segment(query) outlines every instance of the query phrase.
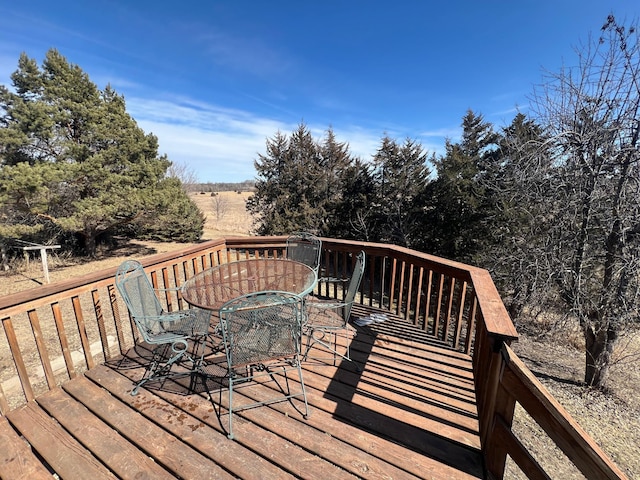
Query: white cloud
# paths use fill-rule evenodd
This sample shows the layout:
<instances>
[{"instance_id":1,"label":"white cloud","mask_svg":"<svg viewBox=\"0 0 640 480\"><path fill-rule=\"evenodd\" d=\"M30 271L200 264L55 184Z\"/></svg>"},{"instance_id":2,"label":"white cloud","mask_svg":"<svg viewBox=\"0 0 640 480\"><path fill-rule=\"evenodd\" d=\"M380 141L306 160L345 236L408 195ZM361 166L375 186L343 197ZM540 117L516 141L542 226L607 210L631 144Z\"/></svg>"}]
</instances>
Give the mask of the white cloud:
<instances>
[{"instance_id":1,"label":"white cloud","mask_svg":"<svg viewBox=\"0 0 640 480\"><path fill-rule=\"evenodd\" d=\"M272 138L278 130L288 135L299 126L236 109L226 108L183 97L174 100L158 99L146 99L136 97L127 99L127 109L145 132L158 136L161 154L167 154L170 160L186 166L193 171L201 182L239 182L256 177L254 162L260 153L265 153L267 139ZM366 161L370 160L379 147L384 133L355 125L343 127L332 127L337 141L348 143L350 153ZM443 154L444 137L459 135L459 129L424 132L418 138L427 153ZM330 125L307 125L315 139L321 141ZM432 137L443 140L431 142Z\"/></svg>"},{"instance_id":2,"label":"white cloud","mask_svg":"<svg viewBox=\"0 0 640 480\"><path fill-rule=\"evenodd\" d=\"M177 164L185 165L196 174L199 181L206 182L236 182L254 178L255 174L253 163L258 151L263 148L264 140L257 142L257 138L236 133L203 131L194 127L183 125L175 125L150 121L139 121L140 126L147 132L155 134L159 140L159 153L167 155L169 159Z\"/></svg>"},{"instance_id":3,"label":"white cloud","mask_svg":"<svg viewBox=\"0 0 640 480\"><path fill-rule=\"evenodd\" d=\"M221 107L184 97L172 100L160 99L145 99L138 97L126 97L127 110L145 132L158 136L160 154L166 153L170 160L185 165L196 173L199 180L205 182L236 182L255 178L254 160L266 150L266 141L279 131L288 134L297 128L297 124L289 124L241 110ZM338 141L349 143L349 152L366 160L370 159L379 146L381 134L354 126L345 128L333 128ZM315 128L308 125L315 138L321 141L329 125Z\"/></svg>"},{"instance_id":4,"label":"white cloud","mask_svg":"<svg viewBox=\"0 0 640 480\"><path fill-rule=\"evenodd\" d=\"M218 107L182 98L178 103L164 100L146 100L139 98L128 98L127 109L145 132L157 135L159 142L159 153L168 155L169 159L177 163L186 165L195 172L199 180L205 182L233 182L255 178L254 162L259 152L264 152L266 139L271 137L279 130L287 131L288 126L275 120L258 117L242 111Z\"/></svg>"}]
</instances>

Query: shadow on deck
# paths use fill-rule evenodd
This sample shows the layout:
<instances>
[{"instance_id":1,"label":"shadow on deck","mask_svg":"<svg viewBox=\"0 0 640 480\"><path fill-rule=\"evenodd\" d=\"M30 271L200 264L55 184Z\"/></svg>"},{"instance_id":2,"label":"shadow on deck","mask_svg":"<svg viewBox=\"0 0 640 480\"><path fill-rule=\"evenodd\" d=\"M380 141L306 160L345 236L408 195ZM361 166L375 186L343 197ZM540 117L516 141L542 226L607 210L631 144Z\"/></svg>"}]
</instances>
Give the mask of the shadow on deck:
<instances>
[{"instance_id":1,"label":"shadow on deck","mask_svg":"<svg viewBox=\"0 0 640 480\"><path fill-rule=\"evenodd\" d=\"M226 438L226 395L214 391L221 386L212 379L205 386L201 377L188 377L149 386L134 397L130 395L132 383L145 373L140 359L149 352L138 346L116 361L95 368L6 415L13 428L31 444L34 453L26 449L18 476L56 473L65 478L141 478L142 473L149 478L407 478L483 478L471 358L427 337L424 333L389 314L387 321L360 328L351 346L353 359L363 368L359 370L347 361L334 366L331 361L312 360L304 364L304 377L312 414L306 421L296 408L299 399L239 412L234 421L235 441ZM238 390L237 394L257 400L269 394L269 384ZM17 435L4 423L0 424L0 439L15 442ZM374 309L356 305L353 317L369 315Z\"/></svg>"}]
</instances>

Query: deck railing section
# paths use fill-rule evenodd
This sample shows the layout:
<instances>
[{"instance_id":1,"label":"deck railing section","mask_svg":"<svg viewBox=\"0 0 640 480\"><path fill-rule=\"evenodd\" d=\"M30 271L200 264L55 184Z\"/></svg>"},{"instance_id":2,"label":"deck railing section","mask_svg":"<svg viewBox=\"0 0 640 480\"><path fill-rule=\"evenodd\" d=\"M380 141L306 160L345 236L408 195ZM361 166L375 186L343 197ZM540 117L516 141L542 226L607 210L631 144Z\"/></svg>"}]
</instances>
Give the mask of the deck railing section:
<instances>
[{"instance_id":1,"label":"deck railing section","mask_svg":"<svg viewBox=\"0 0 640 480\"><path fill-rule=\"evenodd\" d=\"M339 298L352 270L357 252L364 250L367 255L367 265L357 302L391 312L418 327L443 344L472 356L481 442L489 478L503 478L508 454L529 478L549 478L511 430L516 402L521 405L588 478L626 478L535 378L508 346L518 336L488 271L395 246L323 238L323 253L317 294ZM126 352L138 339L136 330L114 286L114 268L0 298L0 318L4 333L0 340L0 413L4 413L92 367ZM286 237L233 237L206 242L180 251L156 255L141 261L157 289L167 289L182 285L186 279L211 266L249 257L280 257L284 255ZM179 293L167 291L162 298L168 310L187 308Z\"/></svg>"}]
</instances>

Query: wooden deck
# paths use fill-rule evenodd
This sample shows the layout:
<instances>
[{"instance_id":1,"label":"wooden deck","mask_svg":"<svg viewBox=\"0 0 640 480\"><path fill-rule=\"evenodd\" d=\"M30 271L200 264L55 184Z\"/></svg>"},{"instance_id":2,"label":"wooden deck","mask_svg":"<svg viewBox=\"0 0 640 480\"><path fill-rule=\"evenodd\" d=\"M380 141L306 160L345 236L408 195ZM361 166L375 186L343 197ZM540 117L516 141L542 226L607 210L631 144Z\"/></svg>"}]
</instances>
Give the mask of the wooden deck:
<instances>
[{"instance_id":1,"label":"wooden deck","mask_svg":"<svg viewBox=\"0 0 640 480\"><path fill-rule=\"evenodd\" d=\"M296 400L234 413L235 441L226 438L227 413L217 392L208 393L202 379L185 377L182 381L151 385L135 397L131 396L132 381L140 378L144 371L138 355L144 356L144 349L136 348L119 360L95 368L38 397L35 401L0 418L0 478L51 478L52 471L63 479L136 478L226 478L263 479L303 478L316 479L344 478L399 479L409 478L452 479L484 478L470 357L447 348L397 319L361 328L352 344L352 356L363 369L359 371L346 361L337 367L310 360L303 367L311 413L306 421L296 409ZM246 390L245 394L259 400L270 387L259 385ZM355 306L354 316L367 314L366 307Z\"/></svg>"}]
</instances>

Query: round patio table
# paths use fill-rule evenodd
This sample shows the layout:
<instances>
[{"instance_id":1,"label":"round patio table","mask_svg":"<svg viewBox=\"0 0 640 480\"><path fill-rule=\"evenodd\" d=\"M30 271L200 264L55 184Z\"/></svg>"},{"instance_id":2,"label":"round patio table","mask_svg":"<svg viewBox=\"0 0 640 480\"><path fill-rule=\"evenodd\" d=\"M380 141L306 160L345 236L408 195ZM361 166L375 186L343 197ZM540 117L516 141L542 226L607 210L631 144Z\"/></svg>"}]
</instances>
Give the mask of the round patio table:
<instances>
[{"instance_id":1,"label":"round patio table","mask_svg":"<svg viewBox=\"0 0 640 480\"><path fill-rule=\"evenodd\" d=\"M185 282L182 287L182 297L190 304L201 308L218 311L224 303L245 294L263 291L283 291L297 294L303 296L309 294L314 288L317 281L317 275L312 268L302 263L288 259L263 258L241 260L212 267L197 274Z\"/></svg>"}]
</instances>

